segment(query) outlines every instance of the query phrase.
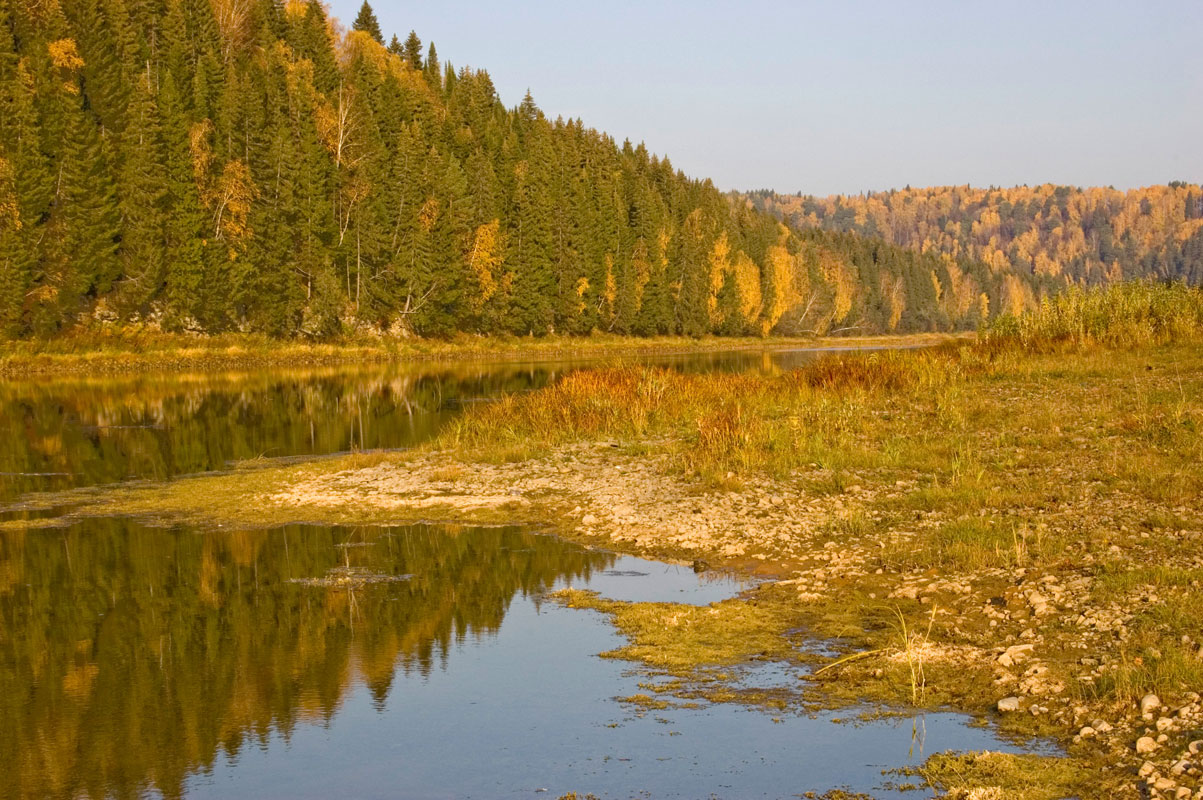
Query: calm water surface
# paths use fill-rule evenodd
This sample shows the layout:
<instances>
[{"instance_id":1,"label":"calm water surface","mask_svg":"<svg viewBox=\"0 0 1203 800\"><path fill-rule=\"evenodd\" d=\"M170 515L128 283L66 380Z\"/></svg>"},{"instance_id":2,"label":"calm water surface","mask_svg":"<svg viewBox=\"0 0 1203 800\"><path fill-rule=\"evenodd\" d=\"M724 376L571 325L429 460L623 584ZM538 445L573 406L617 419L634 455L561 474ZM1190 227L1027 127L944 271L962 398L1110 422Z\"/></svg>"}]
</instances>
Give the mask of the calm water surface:
<instances>
[{"instance_id":1,"label":"calm water surface","mask_svg":"<svg viewBox=\"0 0 1203 800\"><path fill-rule=\"evenodd\" d=\"M351 798L556 797L570 790L617 798L778 797L844 787L892 798L881 770L916 762L937 749L1004 748L991 734L950 713L853 726L833 724L831 716L772 715L731 704L643 711L617 699L643 691L633 665L596 656L622 643L603 616L550 603L545 592L570 584L620 599L707 604L747 588L731 578L697 575L686 569L587 549L521 528L292 526L273 530L221 531L149 528L127 519L91 519L61 528L0 529L0 798ZM578 365L500 365L188 376L148 376L111 380L10 381L0 386L0 500L31 491L219 469L237 458L337 453L351 448L402 447L424 440L467 403L543 385ZM782 369L810 354L731 354L658 360L681 369ZM747 670L744 685L796 687L798 675L776 664Z\"/></svg>"},{"instance_id":2,"label":"calm water surface","mask_svg":"<svg viewBox=\"0 0 1203 800\"><path fill-rule=\"evenodd\" d=\"M946 713L860 726L832 724L830 717L777 716L728 704L642 713L614 699L642 691L630 664L596 657L621 642L602 616L547 602L544 591L569 584L620 599L707 603L740 591L735 580L696 575L687 569L591 550L514 528L296 526L267 531L205 532L146 528L127 520L107 518L65 528L6 532L0 542L0 794L4 798L148 797L365 798L546 797L581 789L609 797L774 797L843 785L886 795L880 770L913 762L935 749L998 746L990 734ZM797 678L772 666L764 683L789 683Z\"/></svg>"},{"instance_id":3,"label":"calm water surface","mask_svg":"<svg viewBox=\"0 0 1203 800\"><path fill-rule=\"evenodd\" d=\"M164 479L183 474L224 469L233 461L262 457L307 456L366 449L408 447L432 437L446 420L467 406L503 395L540 388L570 371L600 362L569 361L525 364L509 363L418 364L298 370L277 369L197 375L168 373L127 376L0 378L0 502L31 492L117 482L131 478ZM688 371L776 371L799 366L827 350L721 352L625 359Z\"/></svg>"}]
</instances>

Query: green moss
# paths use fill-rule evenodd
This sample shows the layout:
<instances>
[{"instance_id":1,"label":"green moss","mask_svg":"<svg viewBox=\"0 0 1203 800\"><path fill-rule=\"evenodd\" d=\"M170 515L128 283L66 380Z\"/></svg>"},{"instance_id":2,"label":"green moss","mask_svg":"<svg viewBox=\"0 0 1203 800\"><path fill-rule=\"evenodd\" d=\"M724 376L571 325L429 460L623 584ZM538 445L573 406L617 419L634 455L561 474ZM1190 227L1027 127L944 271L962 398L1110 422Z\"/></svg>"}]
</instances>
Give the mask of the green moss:
<instances>
[{"instance_id":1,"label":"green moss","mask_svg":"<svg viewBox=\"0 0 1203 800\"><path fill-rule=\"evenodd\" d=\"M923 766L910 772L924 778L932 788L947 793L948 797L978 800L1058 800L1067 797L1110 797L1110 792L1101 786L1098 773L1073 760L1055 757L1026 754L1012 754L987 751L971 753L936 753Z\"/></svg>"},{"instance_id":2,"label":"green moss","mask_svg":"<svg viewBox=\"0 0 1203 800\"><path fill-rule=\"evenodd\" d=\"M668 603L633 603L603 599L594 592L568 589L552 595L567 607L592 609L610 615L616 627L630 641L627 646L602 654L607 657L637 661L673 674L685 674L699 669L734 665L754 659L787 659L795 656L795 648L785 634L797 625L798 619L794 610L780 602L733 599L707 606L696 606Z\"/></svg>"}]
</instances>

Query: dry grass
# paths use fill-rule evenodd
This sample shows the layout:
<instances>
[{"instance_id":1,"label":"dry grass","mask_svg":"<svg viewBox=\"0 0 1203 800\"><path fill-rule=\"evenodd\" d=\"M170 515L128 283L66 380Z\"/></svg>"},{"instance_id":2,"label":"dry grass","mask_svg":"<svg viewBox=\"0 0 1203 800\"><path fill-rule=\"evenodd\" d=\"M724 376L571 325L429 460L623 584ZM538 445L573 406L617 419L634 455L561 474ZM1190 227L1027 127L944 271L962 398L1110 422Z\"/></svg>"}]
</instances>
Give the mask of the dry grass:
<instances>
[{"instance_id":1,"label":"dry grass","mask_svg":"<svg viewBox=\"0 0 1203 800\"><path fill-rule=\"evenodd\" d=\"M1018 348L1028 352L1042 352L1098 346L1121 349L1177 342L1203 341L1203 288L1177 284L1160 284L1133 282L1105 288L1073 289L1045 300L1037 311L1019 317L1004 315L995 319L983 336L987 345L994 348Z\"/></svg>"}]
</instances>

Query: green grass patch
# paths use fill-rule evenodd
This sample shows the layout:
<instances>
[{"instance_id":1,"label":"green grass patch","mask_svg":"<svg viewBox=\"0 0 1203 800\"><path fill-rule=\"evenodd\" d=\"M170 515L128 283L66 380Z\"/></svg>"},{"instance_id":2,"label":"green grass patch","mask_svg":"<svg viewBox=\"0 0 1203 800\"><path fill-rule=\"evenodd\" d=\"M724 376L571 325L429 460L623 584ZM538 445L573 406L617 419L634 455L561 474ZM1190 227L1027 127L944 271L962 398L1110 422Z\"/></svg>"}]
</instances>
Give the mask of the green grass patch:
<instances>
[{"instance_id":1,"label":"green grass patch","mask_svg":"<svg viewBox=\"0 0 1203 800\"><path fill-rule=\"evenodd\" d=\"M1082 764L1064 758L1027 754L1011 754L987 751L970 753L938 753L930 757L923 766L907 772L925 779L931 788L946 793L948 797L964 800L1058 800L1068 797L1100 797L1109 796L1100 785L1097 771L1084 769Z\"/></svg>"},{"instance_id":2,"label":"green grass patch","mask_svg":"<svg viewBox=\"0 0 1203 800\"><path fill-rule=\"evenodd\" d=\"M637 661L672 674L687 674L699 669L734 665L754 659L793 658L795 650L786 633L798 625L797 612L788 605L768 600L732 599L704 607L669 603L632 603L605 599L590 591L566 589L552 596L567 607L597 610L610 616L615 626L630 641L627 646L601 654L606 657Z\"/></svg>"}]
</instances>

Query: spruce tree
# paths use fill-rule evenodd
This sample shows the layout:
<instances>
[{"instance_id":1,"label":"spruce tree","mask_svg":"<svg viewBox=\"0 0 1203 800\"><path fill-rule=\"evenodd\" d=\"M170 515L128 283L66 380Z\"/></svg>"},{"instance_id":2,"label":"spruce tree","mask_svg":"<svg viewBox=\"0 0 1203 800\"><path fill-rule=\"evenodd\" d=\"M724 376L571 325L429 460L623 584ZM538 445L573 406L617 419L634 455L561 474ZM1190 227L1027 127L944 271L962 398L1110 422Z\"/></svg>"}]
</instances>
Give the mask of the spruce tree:
<instances>
[{"instance_id":1,"label":"spruce tree","mask_svg":"<svg viewBox=\"0 0 1203 800\"><path fill-rule=\"evenodd\" d=\"M384 44L384 38L378 21L374 12L369 3L365 0L362 5L358 14L352 26L354 30L363 32L368 34L377 42L382 45Z\"/></svg>"},{"instance_id":2,"label":"spruce tree","mask_svg":"<svg viewBox=\"0 0 1203 800\"><path fill-rule=\"evenodd\" d=\"M443 74L435 45L432 41L429 46L424 66L424 74L428 84L439 94L442 90L442 82Z\"/></svg>"},{"instance_id":3,"label":"spruce tree","mask_svg":"<svg viewBox=\"0 0 1203 800\"><path fill-rule=\"evenodd\" d=\"M403 42L392 36L387 59L367 47L346 47L320 1L60 0L36 4L0 0L0 336L53 332L96 307L113 308L121 319L160 318L167 327L216 331L238 326L279 335L330 336L352 315L357 325L390 326L399 320L422 334L614 330L639 334L761 331L784 317L799 285L827 317L907 329L972 324L981 313L983 294L992 312L1077 280L1109 280L1124 274L1191 275L1203 234L1155 247L1113 231L1111 210L1089 205L1080 222L1070 219L1073 190L1027 190L995 208L1006 226L1027 229L1037 217L1081 230L1090 247L1064 276L1032 275L1032 259L1003 268L870 242L852 233L784 230L771 215L679 173L667 159L585 127L579 120L547 120L528 93L516 107L505 107L486 71L453 68L411 33ZM1198 187L1183 185L1149 189L1125 202L1146 221L1160 207L1189 222L1201 214ZM803 199L802 213L829 226L874 232L861 200L846 197L833 207ZM969 243L975 206L958 187L948 221L933 226ZM378 20L365 2L353 27L382 43ZM887 209L903 200L882 194Z\"/></svg>"},{"instance_id":4,"label":"spruce tree","mask_svg":"<svg viewBox=\"0 0 1203 800\"><path fill-rule=\"evenodd\" d=\"M415 31L411 30L404 44L404 55L410 66L416 70L423 70L422 49L422 43Z\"/></svg>"},{"instance_id":5,"label":"spruce tree","mask_svg":"<svg viewBox=\"0 0 1203 800\"><path fill-rule=\"evenodd\" d=\"M159 115L149 76L144 74L135 88L128 114L128 124L120 142L122 166L118 178L122 226L120 254L123 274L119 302L126 314L144 312L160 290L164 278L167 222L167 182L164 175L164 163Z\"/></svg>"},{"instance_id":6,"label":"spruce tree","mask_svg":"<svg viewBox=\"0 0 1203 800\"><path fill-rule=\"evenodd\" d=\"M166 263L163 290L167 325L174 328L195 326L200 315L205 267L205 218L195 182L189 145L189 125L185 108L172 76L168 74L164 79L160 96L160 104L164 134L167 194Z\"/></svg>"}]
</instances>

